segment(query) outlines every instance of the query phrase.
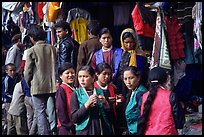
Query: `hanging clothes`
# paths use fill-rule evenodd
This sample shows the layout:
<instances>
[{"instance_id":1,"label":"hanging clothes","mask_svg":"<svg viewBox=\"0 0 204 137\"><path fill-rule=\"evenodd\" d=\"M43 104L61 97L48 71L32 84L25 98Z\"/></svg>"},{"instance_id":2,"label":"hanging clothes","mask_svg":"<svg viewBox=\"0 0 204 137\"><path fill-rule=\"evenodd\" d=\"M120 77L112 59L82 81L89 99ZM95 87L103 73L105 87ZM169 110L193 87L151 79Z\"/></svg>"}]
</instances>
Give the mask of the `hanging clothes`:
<instances>
[{"instance_id":1,"label":"hanging clothes","mask_svg":"<svg viewBox=\"0 0 204 137\"><path fill-rule=\"evenodd\" d=\"M130 10L130 5L125 2L121 2L119 3L114 3L113 5L114 21L114 26L117 26L128 25L130 17L129 14L130 16L130 12L131 8Z\"/></svg>"},{"instance_id":2,"label":"hanging clothes","mask_svg":"<svg viewBox=\"0 0 204 137\"><path fill-rule=\"evenodd\" d=\"M74 40L75 40L81 45L84 41L88 39L87 27L86 27L89 22L91 19L91 14L87 11L83 9L79 8L72 8L74 9L70 9L68 12L67 20L66 20L69 24L70 22L70 26L73 32L74 38L73 36Z\"/></svg>"},{"instance_id":3,"label":"hanging clothes","mask_svg":"<svg viewBox=\"0 0 204 137\"><path fill-rule=\"evenodd\" d=\"M89 21L83 18L78 18L73 20L70 22L70 26L72 30L73 28L74 40L75 40L81 45L84 41L88 39L88 36L87 27L86 27L89 22Z\"/></svg>"},{"instance_id":4,"label":"hanging clothes","mask_svg":"<svg viewBox=\"0 0 204 137\"><path fill-rule=\"evenodd\" d=\"M49 22L53 22L58 18L60 7L60 2L51 2L49 3L47 20Z\"/></svg>"},{"instance_id":5,"label":"hanging clothes","mask_svg":"<svg viewBox=\"0 0 204 137\"><path fill-rule=\"evenodd\" d=\"M170 51L171 56L170 56L172 60L177 60L182 58L185 57L184 48L184 42L183 35L180 31L180 29L182 24L178 22L177 18L178 17L174 15L173 17L168 17L168 15L165 19L165 22L167 27L168 39Z\"/></svg>"},{"instance_id":6,"label":"hanging clothes","mask_svg":"<svg viewBox=\"0 0 204 137\"><path fill-rule=\"evenodd\" d=\"M202 34L201 30L202 22L202 2L196 2L195 6L193 8L192 13L192 17L194 20L194 29L193 27L194 33L194 52L195 54L199 54L200 50L202 50Z\"/></svg>"},{"instance_id":7,"label":"hanging clothes","mask_svg":"<svg viewBox=\"0 0 204 137\"><path fill-rule=\"evenodd\" d=\"M152 55L150 63L150 69L151 69L158 66L163 67L161 68L171 69L170 59L169 55L169 51L167 46L166 33L166 26L164 20L164 16L163 12L160 7L158 7L156 23L156 25L154 41Z\"/></svg>"},{"instance_id":8,"label":"hanging clothes","mask_svg":"<svg viewBox=\"0 0 204 137\"><path fill-rule=\"evenodd\" d=\"M91 19L91 14L87 11L83 9L79 8L73 8L69 10L68 13L67 19L66 22L70 23L71 21L77 18L81 18L80 17L90 21Z\"/></svg>"},{"instance_id":9,"label":"hanging clothes","mask_svg":"<svg viewBox=\"0 0 204 137\"><path fill-rule=\"evenodd\" d=\"M176 10L176 14L178 18L178 19L182 24L186 22L190 22L188 21L192 20L192 9L195 4L195 2L177 2L177 8L174 10Z\"/></svg>"},{"instance_id":10,"label":"hanging clothes","mask_svg":"<svg viewBox=\"0 0 204 137\"><path fill-rule=\"evenodd\" d=\"M134 25L134 27L138 35L143 35L147 37L153 38L154 36L155 31L153 27L148 23L144 23L142 19L140 12L141 14L140 10L139 12L138 4L136 4L131 14L132 16L133 21Z\"/></svg>"},{"instance_id":11,"label":"hanging clothes","mask_svg":"<svg viewBox=\"0 0 204 137\"><path fill-rule=\"evenodd\" d=\"M137 2L137 3L134 8L131 14L132 16L133 21L135 30L136 30L138 37L138 44L140 48L141 49L147 51L146 55L147 54L150 54L152 50L154 34L155 32L156 14L156 12L152 11L151 12L149 8L144 7L143 2Z\"/></svg>"},{"instance_id":12,"label":"hanging clothes","mask_svg":"<svg viewBox=\"0 0 204 137\"><path fill-rule=\"evenodd\" d=\"M37 8L38 11L37 12L40 19L43 19L44 15L43 11L42 10L42 9L46 3L47 2L38 2L38 6L37 4L38 10Z\"/></svg>"},{"instance_id":13,"label":"hanging clothes","mask_svg":"<svg viewBox=\"0 0 204 137\"><path fill-rule=\"evenodd\" d=\"M196 2L196 21L195 19L196 26L196 30L195 31L198 42L201 49L202 49L202 33L201 29L202 23L202 2Z\"/></svg>"},{"instance_id":14,"label":"hanging clothes","mask_svg":"<svg viewBox=\"0 0 204 137\"><path fill-rule=\"evenodd\" d=\"M31 7L32 7L32 3L30 1L29 3L25 3L23 8L22 21L22 27L27 29L31 26L30 25L34 23L34 13Z\"/></svg>"},{"instance_id":15,"label":"hanging clothes","mask_svg":"<svg viewBox=\"0 0 204 137\"><path fill-rule=\"evenodd\" d=\"M7 10L10 11L14 11L14 9L21 3L19 2L2 2L2 8Z\"/></svg>"}]
</instances>

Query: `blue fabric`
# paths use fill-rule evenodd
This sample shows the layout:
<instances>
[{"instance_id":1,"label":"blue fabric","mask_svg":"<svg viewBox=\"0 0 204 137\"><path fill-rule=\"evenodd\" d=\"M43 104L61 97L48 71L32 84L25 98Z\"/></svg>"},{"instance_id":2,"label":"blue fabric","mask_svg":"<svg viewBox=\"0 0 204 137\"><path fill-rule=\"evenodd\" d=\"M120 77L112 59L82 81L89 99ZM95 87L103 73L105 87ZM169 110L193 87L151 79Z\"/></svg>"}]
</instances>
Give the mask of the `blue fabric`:
<instances>
[{"instance_id":1,"label":"blue fabric","mask_svg":"<svg viewBox=\"0 0 204 137\"><path fill-rule=\"evenodd\" d=\"M192 85L193 81L198 80L202 80L202 70L198 67L195 65L187 65L186 68L186 76L179 80L179 81L175 88L174 92L176 93L180 100L185 102L189 101L189 100L191 96L192 89Z\"/></svg>"},{"instance_id":2,"label":"blue fabric","mask_svg":"<svg viewBox=\"0 0 204 137\"><path fill-rule=\"evenodd\" d=\"M119 65L122 55L122 49L120 48L114 48L112 49L113 53L113 61L114 65L113 63L114 67L113 69L114 77L115 79L116 77L116 73L117 75ZM98 65L100 63L104 62L103 58L102 49L100 49L100 50L96 52L96 65Z\"/></svg>"},{"instance_id":3,"label":"blue fabric","mask_svg":"<svg viewBox=\"0 0 204 137\"><path fill-rule=\"evenodd\" d=\"M22 89L25 95L26 96L31 97L30 88L29 88L27 83L26 83L25 79L22 79L21 81Z\"/></svg>"},{"instance_id":4,"label":"blue fabric","mask_svg":"<svg viewBox=\"0 0 204 137\"><path fill-rule=\"evenodd\" d=\"M143 77L145 72L145 59L147 58L139 55L136 55L136 61L137 67L139 70L141 74L141 77Z\"/></svg>"},{"instance_id":5,"label":"blue fabric","mask_svg":"<svg viewBox=\"0 0 204 137\"><path fill-rule=\"evenodd\" d=\"M15 86L15 82L13 78L8 75L6 75L6 76L2 81L2 102L12 103L11 102L12 98L7 95L11 95L9 96L13 95L14 88ZM6 91L6 86L4 85L8 84L8 87Z\"/></svg>"},{"instance_id":6,"label":"blue fabric","mask_svg":"<svg viewBox=\"0 0 204 137\"><path fill-rule=\"evenodd\" d=\"M144 92L147 92L147 90L144 86L140 84L139 86L134 92L132 96L131 98L130 96L130 100L126 108L125 113L128 129L128 130L131 134L135 134L137 133L138 123L138 118L140 114L139 108L138 107L138 103L139 99Z\"/></svg>"},{"instance_id":7,"label":"blue fabric","mask_svg":"<svg viewBox=\"0 0 204 137\"><path fill-rule=\"evenodd\" d=\"M47 43L51 44L51 31L47 31Z\"/></svg>"},{"instance_id":8,"label":"blue fabric","mask_svg":"<svg viewBox=\"0 0 204 137\"><path fill-rule=\"evenodd\" d=\"M169 6L170 8L170 3L168 2L162 2L162 9L164 12L168 12Z\"/></svg>"},{"instance_id":9,"label":"blue fabric","mask_svg":"<svg viewBox=\"0 0 204 137\"><path fill-rule=\"evenodd\" d=\"M2 102L4 102L5 98L5 83L4 85L5 76L2 80Z\"/></svg>"}]
</instances>

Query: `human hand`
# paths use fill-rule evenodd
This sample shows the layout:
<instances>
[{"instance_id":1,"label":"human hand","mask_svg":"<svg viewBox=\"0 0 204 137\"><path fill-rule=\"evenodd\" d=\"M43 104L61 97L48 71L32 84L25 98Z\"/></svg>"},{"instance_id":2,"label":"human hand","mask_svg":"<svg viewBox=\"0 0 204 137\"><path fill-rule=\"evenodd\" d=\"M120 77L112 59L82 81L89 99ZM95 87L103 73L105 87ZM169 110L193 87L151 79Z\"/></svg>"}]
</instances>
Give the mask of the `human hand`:
<instances>
[{"instance_id":1,"label":"human hand","mask_svg":"<svg viewBox=\"0 0 204 137\"><path fill-rule=\"evenodd\" d=\"M124 100L124 98L122 94L120 94L116 96L116 102L119 103L123 102Z\"/></svg>"},{"instance_id":2,"label":"human hand","mask_svg":"<svg viewBox=\"0 0 204 137\"><path fill-rule=\"evenodd\" d=\"M100 100L103 104L104 108L109 108L110 107L108 102L105 97L105 96L98 95L100 96L98 96L99 102Z\"/></svg>"},{"instance_id":3,"label":"human hand","mask_svg":"<svg viewBox=\"0 0 204 137\"><path fill-rule=\"evenodd\" d=\"M116 99L116 97L108 97L110 102L115 103Z\"/></svg>"},{"instance_id":4,"label":"human hand","mask_svg":"<svg viewBox=\"0 0 204 137\"><path fill-rule=\"evenodd\" d=\"M105 96L103 96L99 95L98 97L99 101L101 101L103 103L107 102L106 101Z\"/></svg>"},{"instance_id":5,"label":"human hand","mask_svg":"<svg viewBox=\"0 0 204 137\"><path fill-rule=\"evenodd\" d=\"M92 107L96 106L97 100L98 100L98 96L95 94L94 94L90 96L88 100L85 104L85 107L88 108L89 106Z\"/></svg>"}]
</instances>

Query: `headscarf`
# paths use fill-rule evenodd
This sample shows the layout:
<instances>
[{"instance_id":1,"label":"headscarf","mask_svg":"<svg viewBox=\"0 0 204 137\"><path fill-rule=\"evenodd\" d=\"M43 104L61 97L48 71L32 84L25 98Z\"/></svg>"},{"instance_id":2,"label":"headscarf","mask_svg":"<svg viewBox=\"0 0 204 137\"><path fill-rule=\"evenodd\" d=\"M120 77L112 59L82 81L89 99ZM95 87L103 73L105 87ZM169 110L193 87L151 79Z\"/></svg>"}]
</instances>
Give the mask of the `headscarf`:
<instances>
[{"instance_id":1,"label":"headscarf","mask_svg":"<svg viewBox=\"0 0 204 137\"><path fill-rule=\"evenodd\" d=\"M136 50L138 46L137 43L136 34L134 30L130 28L127 28L123 30L120 37L121 45L121 47L124 51L125 50L124 43L122 39L122 35L123 36L125 32L129 32L133 35L135 42L136 46L134 50L130 50L128 51L131 55L130 59L129 66L136 66Z\"/></svg>"}]
</instances>

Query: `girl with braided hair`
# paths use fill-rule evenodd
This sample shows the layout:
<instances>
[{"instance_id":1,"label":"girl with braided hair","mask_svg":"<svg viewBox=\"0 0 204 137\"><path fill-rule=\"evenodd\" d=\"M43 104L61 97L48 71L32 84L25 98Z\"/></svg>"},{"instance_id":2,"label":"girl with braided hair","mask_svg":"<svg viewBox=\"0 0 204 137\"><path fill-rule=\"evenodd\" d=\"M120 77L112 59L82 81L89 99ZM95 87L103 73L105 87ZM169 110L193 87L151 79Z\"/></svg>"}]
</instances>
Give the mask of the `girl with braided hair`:
<instances>
[{"instance_id":1,"label":"girl with braided hair","mask_svg":"<svg viewBox=\"0 0 204 137\"><path fill-rule=\"evenodd\" d=\"M166 69L158 67L154 67L156 68L151 69L149 73L149 77L150 87L148 92L144 93L141 99L140 98L140 103L139 108L141 105L141 116L139 117L138 124L138 134L149 135L178 135L178 133L177 129L182 129L185 121L184 112L176 97L175 93L169 90L167 90L166 86L165 86L168 79L168 74Z\"/></svg>"}]
</instances>

